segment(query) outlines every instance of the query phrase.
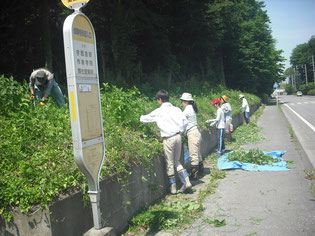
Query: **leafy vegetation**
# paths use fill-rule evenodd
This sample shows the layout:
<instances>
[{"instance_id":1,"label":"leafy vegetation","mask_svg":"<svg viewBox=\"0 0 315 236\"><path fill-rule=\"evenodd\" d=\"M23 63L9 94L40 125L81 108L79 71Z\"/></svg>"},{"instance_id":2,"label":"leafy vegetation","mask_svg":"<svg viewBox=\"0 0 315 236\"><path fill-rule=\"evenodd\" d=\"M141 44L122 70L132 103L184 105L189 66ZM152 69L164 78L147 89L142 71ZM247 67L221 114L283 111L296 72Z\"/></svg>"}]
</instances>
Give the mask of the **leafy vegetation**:
<instances>
[{"instance_id":1,"label":"leafy vegetation","mask_svg":"<svg viewBox=\"0 0 315 236\"><path fill-rule=\"evenodd\" d=\"M292 95L292 94L296 93L296 91L295 87L290 84L287 84L285 87L285 91L286 91L288 95Z\"/></svg>"},{"instance_id":2,"label":"leafy vegetation","mask_svg":"<svg viewBox=\"0 0 315 236\"><path fill-rule=\"evenodd\" d=\"M262 136L258 133L262 130L254 122L250 122L247 126L241 126L236 129L233 133L233 139L235 139L235 142L232 142L233 146L235 147L239 147L242 145L253 142L257 142L262 140L266 138Z\"/></svg>"},{"instance_id":3,"label":"leafy vegetation","mask_svg":"<svg viewBox=\"0 0 315 236\"><path fill-rule=\"evenodd\" d=\"M196 218L191 216L198 215L203 209L202 204L191 201L185 201L183 202L179 201L173 202L169 202L164 200L164 201L151 207L147 210L133 218L130 225L129 231L132 232L136 230L148 230L148 229L152 232L157 232L161 230L169 229L180 225L185 224L191 222Z\"/></svg>"},{"instance_id":4,"label":"leafy vegetation","mask_svg":"<svg viewBox=\"0 0 315 236\"><path fill-rule=\"evenodd\" d=\"M278 158L274 158L271 156L265 154L261 151L257 149L251 149L248 151L247 151L243 149L239 149L233 152L228 155L228 159L231 161L238 161L244 163L250 163L260 165L271 165L274 163L280 162Z\"/></svg>"},{"instance_id":5,"label":"leafy vegetation","mask_svg":"<svg viewBox=\"0 0 315 236\"><path fill-rule=\"evenodd\" d=\"M198 194L192 194L188 197L183 194L179 194L175 196L171 195L167 199L157 203L147 209L145 209L131 220L128 231L123 235L137 235L149 232L158 232L164 230L180 229L186 225L191 223L196 219L201 216L201 214L204 209L202 204L207 195L214 194L215 189L218 185L218 180L225 178L225 171L221 171L216 168L215 159L209 159L206 161L210 162L211 168L211 172L205 184L206 186L199 190ZM208 224L212 224L216 227L220 227L226 224L224 219L222 220L214 219L213 221L207 218L203 220Z\"/></svg>"},{"instance_id":6,"label":"leafy vegetation","mask_svg":"<svg viewBox=\"0 0 315 236\"><path fill-rule=\"evenodd\" d=\"M289 78L289 81L295 89L302 90L303 94L307 95L315 95L315 91L314 84L315 83L313 73L313 63L312 56L314 60L315 52L315 35L312 35L308 42L297 45L293 50L290 59L290 63L292 66L285 71L285 76ZM288 94L291 94L291 87L287 87L289 88ZM306 79L308 82L307 84Z\"/></svg>"},{"instance_id":7,"label":"leafy vegetation","mask_svg":"<svg viewBox=\"0 0 315 236\"><path fill-rule=\"evenodd\" d=\"M255 111L255 112L251 117L251 121L248 125L244 126L240 126L235 130L234 131L232 135L233 139L231 145L230 143L230 148L235 149L237 149L244 144L257 142L262 140L266 138L260 134L261 128L257 126L256 122L263 112L265 105L262 105L259 109Z\"/></svg>"},{"instance_id":8,"label":"leafy vegetation","mask_svg":"<svg viewBox=\"0 0 315 236\"><path fill-rule=\"evenodd\" d=\"M78 169L73 159L73 152L69 110L67 106L57 107L51 98L45 106L35 106L29 101L30 96L27 83L21 84L11 78L0 76L0 137L2 141L0 145L0 213L10 220L12 209L18 208L20 212L27 212L35 205L45 206L59 197L60 194L66 194L71 191L81 189L84 193L87 189L85 177ZM135 164L146 166L149 171L152 164L152 158L162 153L162 145L158 130L155 124L148 124L144 125L139 122L140 115L147 113L158 107L156 100L145 96L137 88L127 89L119 88L113 85L103 84L101 91L102 110L106 150L106 158L101 173L102 177L115 175L124 183L125 178L130 172L129 167ZM214 115L215 111L210 102L212 98L218 97L221 92L229 96L233 109L237 111L241 104L238 98L239 91L226 90L222 87L218 87L216 92L205 85L201 85L200 94L195 95L200 111L198 115L199 123L203 125L205 120ZM173 96L171 92L171 102L180 107L179 98L183 89L181 87ZM258 97L247 94L250 105L260 102Z\"/></svg>"},{"instance_id":9,"label":"leafy vegetation","mask_svg":"<svg viewBox=\"0 0 315 236\"><path fill-rule=\"evenodd\" d=\"M315 95L314 90L315 92L315 83L309 83L307 84L302 84L299 89L301 91L302 91L303 94L308 95Z\"/></svg>"},{"instance_id":10,"label":"leafy vegetation","mask_svg":"<svg viewBox=\"0 0 315 236\"><path fill-rule=\"evenodd\" d=\"M204 222L209 223L207 224L212 224L216 227L221 227L226 225L226 223L225 219L221 220L216 219L212 220L207 217L204 217Z\"/></svg>"}]
</instances>

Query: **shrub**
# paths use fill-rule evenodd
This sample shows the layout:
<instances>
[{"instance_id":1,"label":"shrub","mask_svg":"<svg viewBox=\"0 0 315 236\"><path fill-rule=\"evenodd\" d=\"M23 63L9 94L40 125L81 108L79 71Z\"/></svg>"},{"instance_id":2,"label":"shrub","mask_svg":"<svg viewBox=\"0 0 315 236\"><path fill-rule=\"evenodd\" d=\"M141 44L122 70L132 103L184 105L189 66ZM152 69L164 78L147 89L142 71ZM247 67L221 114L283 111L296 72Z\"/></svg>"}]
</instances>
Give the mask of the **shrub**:
<instances>
[{"instance_id":1,"label":"shrub","mask_svg":"<svg viewBox=\"0 0 315 236\"><path fill-rule=\"evenodd\" d=\"M301 90L303 94L309 94L309 90L310 91L315 89L315 84L313 83L307 83L309 84L304 84L300 86L299 90Z\"/></svg>"},{"instance_id":2,"label":"shrub","mask_svg":"<svg viewBox=\"0 0 315 236\"><path fill-rule=\"evenodd\" d=\"M315 95L315 89L312 89L308 91L307 94L308 95Z\"/></svg>"},{"instance_id":3,"label":"shrub","mask_svg":"<svg viewBox=\"0 0 315 236\"><path fill-rule=\"evenodd\" d=\"M286 91L288 95L292 95L292 94L296 93L296 89L290 84L287 84L285 88Z\"/></svg>"},{"instance_id":4,"label":"shrub","mask_svg":"<svg viewBox=\"0 0 315 236\"><path fill-rule=\"evenodd\" d=\"M28 212L33 205L45 206L56 198L62 193L80 189L86 190L86 181L84 176L79 170L74 162L69 110L67 106L58 107L50 98L45 106L33 106L29 99L30 96L27 83L19 84L14 79L1 76L0 85L0 141L0 214L9 220L11 216L11 209L17 207L22 212ZM141 94L138 88L124 89L104 84L101 90L102 111L106 150L105 161L101 173L102 177L116 174L124 180L123 176L128 175L130 166L134 164L147 166L149 171L152 164L152 158L162 152L162 144L159 140L159 133L156 124L141 124L139 120L140 115L148 113L159 106L155 98L151 99ZM204 127L206 119L214 118L215 110L210 103L212 99L224 94L228 96L233 109L233 114L237 114L240 110L241 102L238 98L240 91L229 90L218 86L215 94L213 89L208 93L194 94L200 111L198 115L200 125ZM178 93L171 93L171 102L180 107L180 97L182 89L178 87ZM253 95L245 94L250 105L260 102L259 98ZM207 85L202 85L200 91L207 91Z\"/></svg>"}]
</instances>

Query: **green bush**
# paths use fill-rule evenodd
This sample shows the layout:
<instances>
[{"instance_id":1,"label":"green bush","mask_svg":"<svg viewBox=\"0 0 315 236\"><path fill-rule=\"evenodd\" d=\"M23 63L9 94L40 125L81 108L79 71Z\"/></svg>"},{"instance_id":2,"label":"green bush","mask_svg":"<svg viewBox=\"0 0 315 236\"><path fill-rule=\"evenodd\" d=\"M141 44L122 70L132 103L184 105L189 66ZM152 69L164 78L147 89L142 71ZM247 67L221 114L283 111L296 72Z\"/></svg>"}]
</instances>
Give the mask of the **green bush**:
<instances>
[{"instance_id":1,"label":"green bush","mask_svg":"<svg viewBox=\"0 0 315 236\"><path fill-rule=\"evenodd\" d=\"M286 91L288 95L292 95L292 94L296 93L296 89L290 84L287 84L285 88L285 92Z\"/></svg>"},{"instance_id":2,"label":"green bush","mask_svg":"<svg viewBox=\"0 0 315 236\"><path fill-rule=\"evenodd\" d=\"M10 209L18 207L21 212L27 212L32 205L41 204L43 207L63 193L85 187L85 178L74 163L69 112L68 106L58 107L50 99L45 106L33 106L29 99L30 95L28 91L27 82L22 86L10 78L1 77L1 84L0 137L2 141L0 145L0 214L9 220L11 216ZM161 143L156 141L156 127L152 125L144 126L139 121L140 114L150 107L152 103L141 97L137 89L124 90L106 85L101 94L106 150L106 159L101 176L117 174L124 175L129 174L128 167L134 163L151 165L151 158L161 152Z\"/></svg>"},{"instance_id":3,"label":"green bush","mask_svg":"<svg viewBox=\"0 0 315 236\"><path fill-rule=\"evenodd\" d=\"M308 93L312 90L315 90L315 84L313 83L309 83L307 84L302 84L299 89L300 90L301 90L303 94L307 94L312 95Z\"/></svg>"},{"instance_id":4,"label":"green bush","mask_svg":"<svg viewBox=\"0 0 315 236\"><path fill-rule=\"evenodd\" d=\"M79 170L74 162L69 110L67 106L58 107L50 98L45 106L33 106L29 99L30 95L26 81L23 86L12 79L1 76L0 85L0 171L0 214L10 221L12 208L17 208L22 212L28 212L33 205L46 206L61 194L80 189L86 192L86 181L84 176ZM149 170L152 166L152 158L162 153L162 144L159 138L159 133L156 124L141 124L139 120L140 115L148 113L159 106L152 94L150 99L139 92L138 88L125 89L103 84L101 95L103 121L106 149L105 162L102 168L101 177L117 174L124 181L124 176L130 174L130 166L135 164L147 166ZM233 109L233 114L239 113L241 102L238 98L240 91L227 90L222 87L218 87L207 93L193 94L199 106L198 121L201 126L205 127L205 119L215 118L215 110L210 103L212 99L224 94L228 96ZM183 90L179 87L176 94L171 92L171 102L180 107L180 96ZM245 94L250 105L260 102L259 98L253 95ZM208 91L207 85L201 85L200 91Z\"/></svg>"},{"instance_id":5,"label":"green bush","mask_svg":"<svg viewBox=\"0 0 315 236\"><path fill-rule=\"evenodd\" d=\"M315 95L315 89L312 89L308 91L307 94L308 95Z\"/></svg>"},{"instance_id":6,"label":"green bush","mask_svg":"<svg viewBox=\"0 0 315 236\"><path fill-rule=\"evenodd\" d=\"M26 83L22 86L11 77L9 78L5 78L2 74L0 77L0 106L1 110L0 111L2 115L5 115L13 111L13 112L18 110L21 105L21 103L26 103L30 102L26 99Z\"/></svg>"}]
</instances>

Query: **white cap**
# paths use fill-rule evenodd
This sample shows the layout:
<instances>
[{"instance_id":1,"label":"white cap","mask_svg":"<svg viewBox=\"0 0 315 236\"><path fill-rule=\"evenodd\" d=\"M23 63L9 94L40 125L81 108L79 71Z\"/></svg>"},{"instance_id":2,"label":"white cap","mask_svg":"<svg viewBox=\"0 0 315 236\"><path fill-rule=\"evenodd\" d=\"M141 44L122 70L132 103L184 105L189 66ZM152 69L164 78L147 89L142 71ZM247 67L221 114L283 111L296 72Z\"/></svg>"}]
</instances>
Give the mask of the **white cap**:
<instances>
[{"instance_id":1,"label":"white cap","mask_svg":"<svg viewBox=\"0 0 315 236\"><path fill-rule=\"evenodd\" d=\"M191 94L189 93L183 93L180 99L180 100L189 101L194 101Z\"/></svg>"},{"instance_id":2,"label":"white cap","mask_svg":"<svg viewBox=\"0 0 315 236\"><path fill-rule=\"evenodd\" d=\"M240 99L244 97L243 93L242 95L241 93L239 96Z\"/></svg>"}]
</instances>

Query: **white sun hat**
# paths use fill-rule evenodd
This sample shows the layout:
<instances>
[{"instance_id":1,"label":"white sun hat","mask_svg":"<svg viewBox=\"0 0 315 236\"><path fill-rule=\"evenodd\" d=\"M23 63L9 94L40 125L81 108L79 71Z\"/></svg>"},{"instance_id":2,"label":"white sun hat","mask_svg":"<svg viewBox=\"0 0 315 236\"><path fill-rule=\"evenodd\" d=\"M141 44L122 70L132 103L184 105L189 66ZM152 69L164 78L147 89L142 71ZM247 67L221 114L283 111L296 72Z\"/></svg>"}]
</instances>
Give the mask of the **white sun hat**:
<instances>
[{"instance_id":1,"label":"white sun hat","mask_svg":"<svg viewBox=\"0 0 315 236\"><path fill-rule=\"evenodd\" d=\"M239 96L240 99L244 97L243 93L242 95L241 93Z\"/></svg>"},{"instance_id":2,"label":"white sun hat","mask_svg":"<svg viewBox=\"0 0 315 236\"><path fill-rule=\"evenodd\" d=\"M194 101L191 94L189 93L183 93L180 99L180 100L189 101Z\"/></svg>"}]
</instances>

